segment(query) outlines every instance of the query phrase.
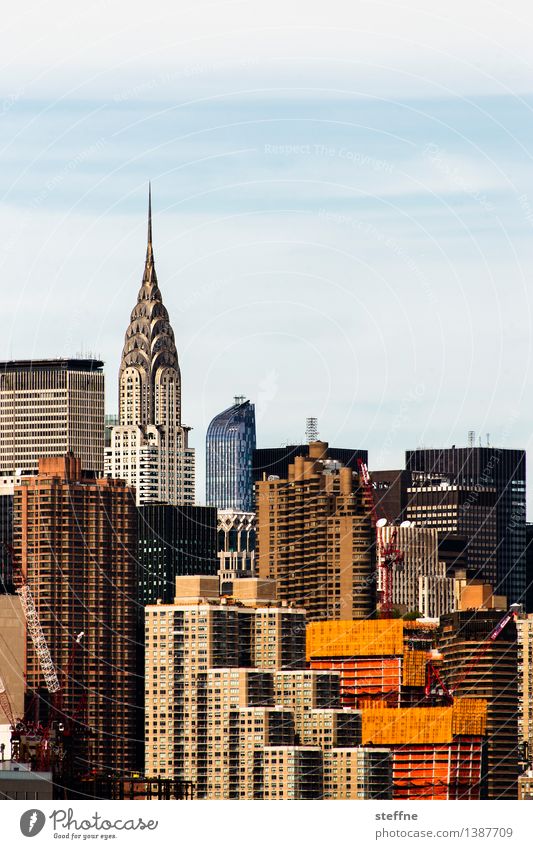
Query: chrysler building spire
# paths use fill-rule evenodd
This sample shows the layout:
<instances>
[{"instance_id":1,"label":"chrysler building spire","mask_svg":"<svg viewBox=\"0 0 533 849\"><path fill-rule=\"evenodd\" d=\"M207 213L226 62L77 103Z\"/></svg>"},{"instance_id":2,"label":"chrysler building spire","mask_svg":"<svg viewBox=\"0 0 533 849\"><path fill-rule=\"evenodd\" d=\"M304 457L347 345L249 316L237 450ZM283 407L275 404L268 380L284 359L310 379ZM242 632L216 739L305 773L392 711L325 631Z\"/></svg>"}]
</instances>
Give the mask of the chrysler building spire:
<instances>
[{"instance_id":1,"label":"chrysler building spire","mask_svg":"<svg viewBox=\"0 0 533 849\"><path fill-rule=\"evenodd\" d=\"M112 429L110 443L105 452L105 469L107 475L125 480L136 489L136 500L138 505L154 502L174 505L195 503L194 449L188 447L188 428L181 425L181 377L174 335L158 284L153 255L151 185L148 201L148 225L146 257L141 285L125 336L119 372L119 424Z\"/></svg>"},{"instance_id":2,"label":"chrysler building spire","mask_svg":"<svg viewBox=\"0 0 533 849\"><path fill-rule=\"evenodd\" d=\"M174 335L158 284L153 257L151 187L149 191L147 251L142 283L126 334L119 373L119 417L121 425L167 424L179 427L181 421L181 378Z\"/></svg>"}]
</instances>

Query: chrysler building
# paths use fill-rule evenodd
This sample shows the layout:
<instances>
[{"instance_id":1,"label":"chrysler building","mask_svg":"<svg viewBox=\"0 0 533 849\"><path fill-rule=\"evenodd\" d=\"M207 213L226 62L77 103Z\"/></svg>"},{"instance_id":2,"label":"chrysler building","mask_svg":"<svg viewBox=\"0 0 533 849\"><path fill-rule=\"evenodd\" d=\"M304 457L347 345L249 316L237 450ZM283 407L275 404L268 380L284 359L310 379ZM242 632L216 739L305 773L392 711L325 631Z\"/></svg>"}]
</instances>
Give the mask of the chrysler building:
<instances>
[{"instance_id":1,"label":"chrysler building","mask_svg":"<svg viewBox=\"0 0 533 849\"><path fill-rule=\"evenodd\" d=\"M125 337L119 373L119 424L112 429L110 446L106 450L105 466L107 475L125 480L136 489L137 505L153 502L160 502L175 505L195 503L194 449L188 447L188 428L181 423L181 378L174 336L158 285L154 262L152 237L151 191L149 191L148 240L143 280Z\"/></svg>"}]
</instances>

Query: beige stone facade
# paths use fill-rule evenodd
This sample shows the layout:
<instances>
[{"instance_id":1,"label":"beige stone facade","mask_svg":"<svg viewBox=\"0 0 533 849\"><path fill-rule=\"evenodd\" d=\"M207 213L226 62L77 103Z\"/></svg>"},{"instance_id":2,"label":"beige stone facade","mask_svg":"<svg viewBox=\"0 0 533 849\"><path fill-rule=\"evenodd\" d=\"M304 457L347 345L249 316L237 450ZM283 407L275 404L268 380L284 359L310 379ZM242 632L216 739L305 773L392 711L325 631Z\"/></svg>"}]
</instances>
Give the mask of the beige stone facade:
<instances>
[{"instance_id":1,"label":"beige stone facade","mask_svg":"<svg viewBox=\"0 0 533 849\"><path fill-rule=\"evenodd\" d=\"M279 598L306 609L309 620L366 618L371 615L375 607L374 536L364 490L360 485L358 475L351 469L328 458L327 443L318 442L309 443L309 457L297 457L289 467L288 479L263 480L257 483L257 560L259 577L277 580Z\"/></svg>"},{"instance_id":2,"label":"beige stone facade","mask_svg":"<svg viewBox=\"0 0 533 849\"><path fill-rule=\"evenodd\" d=\"M339 673L305 669L305 611L263 599L272 592L269 582L256 581L254 592L244 592L246 604L235 598L215 597L215 578L183 577L176 579L176 604L148 606L145 611L146 661L145 679L146 755L145 770L148 777L174 778L192 783L196 798L217 799L299 799L324 798L323 761L325 754L339 747L360 747L361 733L360 713L340 708ZM383 780L379 787L380 799L390 794L390 785ZM336 798L341 790L329 781L328 798ZM369 787L376 788L376 781L367 776Z\"/></svg>"}]
</instances>

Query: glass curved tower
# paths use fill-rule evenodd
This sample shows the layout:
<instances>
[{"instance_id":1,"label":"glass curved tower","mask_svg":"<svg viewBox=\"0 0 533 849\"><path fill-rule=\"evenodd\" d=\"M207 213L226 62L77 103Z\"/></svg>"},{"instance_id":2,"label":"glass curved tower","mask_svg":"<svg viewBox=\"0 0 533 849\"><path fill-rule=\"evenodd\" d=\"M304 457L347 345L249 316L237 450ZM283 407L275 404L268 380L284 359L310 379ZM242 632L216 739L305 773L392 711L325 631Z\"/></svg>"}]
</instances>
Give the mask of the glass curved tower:
<instances>
[{"instance_id":1,"label":"glass curved tower","mask_svg":"<svg viewBox=\"0 0 533 849\"><path fill-rule=\"evenodd\" d=\"M216 416L209 425L206 437L206 503L219 509L249 512L253 511L253 490L254 486L252 464L253 452L256 444L255 413L255 406L243 397L236 397L233 405Z\"/></svg>"}]
</instances>

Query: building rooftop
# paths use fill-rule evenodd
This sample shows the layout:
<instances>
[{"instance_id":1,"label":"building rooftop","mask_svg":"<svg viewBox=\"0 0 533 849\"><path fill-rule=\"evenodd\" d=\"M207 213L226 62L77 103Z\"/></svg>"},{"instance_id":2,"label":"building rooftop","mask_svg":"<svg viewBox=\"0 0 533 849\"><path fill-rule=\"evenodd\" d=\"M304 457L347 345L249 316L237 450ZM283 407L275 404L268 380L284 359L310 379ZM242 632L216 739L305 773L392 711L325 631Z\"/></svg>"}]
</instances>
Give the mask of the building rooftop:
<instances>
[{"instance_id":1,"label":"building rooftop","mask_svg":"<svg viewBox=\"0 0 533 849\"><path fill-rule=\"evenodd\" d=\"M87 358L69 358L47 359L23 360L13 360L0 362L0 373L14 373L22 371L42 371L57 370L103 372L104 361L90 357Z\"/></svg>"}]
</instances>

